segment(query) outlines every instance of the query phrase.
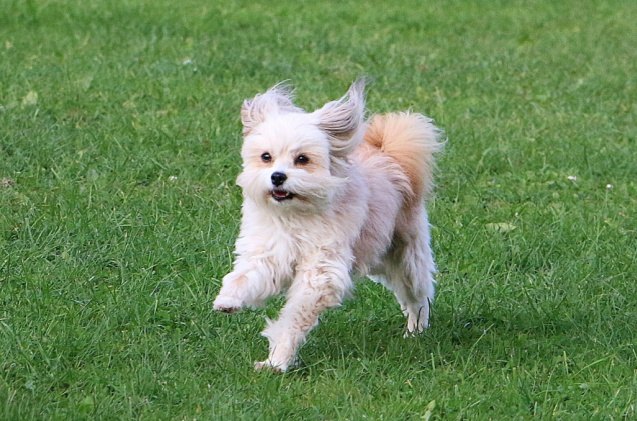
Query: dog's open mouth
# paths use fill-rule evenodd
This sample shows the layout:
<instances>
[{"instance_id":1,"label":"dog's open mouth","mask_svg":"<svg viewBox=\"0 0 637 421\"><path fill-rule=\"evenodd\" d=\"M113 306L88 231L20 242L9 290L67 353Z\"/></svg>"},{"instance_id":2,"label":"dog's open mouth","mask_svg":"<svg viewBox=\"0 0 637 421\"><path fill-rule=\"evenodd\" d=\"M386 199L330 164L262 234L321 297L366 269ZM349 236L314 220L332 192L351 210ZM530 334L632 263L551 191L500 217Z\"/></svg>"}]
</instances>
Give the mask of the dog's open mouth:
<instances>
[{"instance_id":1,"label":"dog's open mouth","mask_svg":"<svg viewBox=\"0 0 637 421\"><path fill-rule=\"evenodd\" d=\"M286 200L292 199L294 196L294 194L282 189L274 189L271 191L271 195L273 199L279 202Z\"/></svg>"}]
</instances>

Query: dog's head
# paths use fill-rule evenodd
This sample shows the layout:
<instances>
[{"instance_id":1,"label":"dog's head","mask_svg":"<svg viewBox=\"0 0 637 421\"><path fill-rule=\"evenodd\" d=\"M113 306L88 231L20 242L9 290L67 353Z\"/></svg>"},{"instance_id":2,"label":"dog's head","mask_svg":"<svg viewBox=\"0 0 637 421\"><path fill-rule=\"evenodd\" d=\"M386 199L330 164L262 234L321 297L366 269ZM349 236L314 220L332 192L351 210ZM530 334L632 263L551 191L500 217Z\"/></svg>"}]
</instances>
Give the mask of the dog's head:
<instances>
[{"instance_id":1,"label":"dog's head","mask_svg":"<svg viewBox=\"0 0 637 421\"><path fill-rule=\"evenodd\" d=\"M243 170L237 181L246 195L262 206L301 211L319 211L329 207L336 192L347 176L347 157L361 141L364 112L364 81L356 81L342 98L328 103L316 111L309 113L294 105L291 92L286 86L280 84L244 103L241 111L244 139L242 150Z\"/></svg>"}]
</instances>

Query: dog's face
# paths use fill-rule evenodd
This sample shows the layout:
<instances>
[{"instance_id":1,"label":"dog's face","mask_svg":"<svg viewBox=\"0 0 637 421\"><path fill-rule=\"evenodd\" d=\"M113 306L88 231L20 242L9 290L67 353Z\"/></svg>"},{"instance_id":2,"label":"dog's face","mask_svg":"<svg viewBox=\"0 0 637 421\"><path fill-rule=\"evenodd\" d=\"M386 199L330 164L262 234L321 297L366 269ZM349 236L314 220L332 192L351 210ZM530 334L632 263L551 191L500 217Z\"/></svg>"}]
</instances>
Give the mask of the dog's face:
<instances>
[{"instance_id":1,"label":"dog's face","mask_svg":"<svg viewBox=\"0 0 637 421\"><path fill-rule=\"evenodd\" d=\"M320 212L330 206L335 193L347 175L344 171L346 157L360 141L359 129L362 125L364 102L362 81L353 85L346 96L337 101L330 102L316 112L308 113L293 105L289 91L278 86L244 103L242 110L242 120L244 127L244 141L242 150L243 170L237 181L246 195L261 206L296 211Z\"/></svg>"},{"instance_id":2,"label":"dog's face","mask_svg":"<svg viewBox=\"0 0 637 421\"><path fill-rule=\"evenodd\" d=\"M330 146L327 137L311 120L308 114L297 112L280 115L271 115L246 136L242 150L243 170L239 177L238 182L246 194L258 203L275 206L299 208L321 207L330 201L331 187L338 180L330 173Z\"/></svg>"}]
</instances>

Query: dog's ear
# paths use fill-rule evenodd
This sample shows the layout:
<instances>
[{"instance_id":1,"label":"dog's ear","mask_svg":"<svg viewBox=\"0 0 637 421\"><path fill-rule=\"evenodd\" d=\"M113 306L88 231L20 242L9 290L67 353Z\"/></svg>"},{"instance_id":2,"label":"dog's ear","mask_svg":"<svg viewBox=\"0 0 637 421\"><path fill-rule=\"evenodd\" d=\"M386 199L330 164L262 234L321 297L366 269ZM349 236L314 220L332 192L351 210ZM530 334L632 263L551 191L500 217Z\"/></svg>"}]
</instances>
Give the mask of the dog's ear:
<instances>
[{"instance_id":1,"label":"dog's ear","mask_svg":"<svg viewBox=\"0 0 637 421\"><path fill-rule=\"evenodd\" d=\"M254 98L244 101L241 110L241 119L243 126L243 132L244 136L249 134L252 129L265 120L268 114L283 111L301 111L293 104L293 99L292 88L283 81L268 90L265 93L256 95Z\"/></svg>"},{"instance_id":2,"label":"dog's ear","mask_svg":"<svg viewBox=\"0 0 637 421\"><path fill-rule=\"evenodd\" d=\"M333 154L339 156L347 156L356 146L361 139L353 139L362 125L364 120L365 104L365 79L359 79L351 85L347 93L340 99L327 103L320 109L315 112L318 118L318 124L319 128L329 135Z\"/></svg>"}]
</instances>

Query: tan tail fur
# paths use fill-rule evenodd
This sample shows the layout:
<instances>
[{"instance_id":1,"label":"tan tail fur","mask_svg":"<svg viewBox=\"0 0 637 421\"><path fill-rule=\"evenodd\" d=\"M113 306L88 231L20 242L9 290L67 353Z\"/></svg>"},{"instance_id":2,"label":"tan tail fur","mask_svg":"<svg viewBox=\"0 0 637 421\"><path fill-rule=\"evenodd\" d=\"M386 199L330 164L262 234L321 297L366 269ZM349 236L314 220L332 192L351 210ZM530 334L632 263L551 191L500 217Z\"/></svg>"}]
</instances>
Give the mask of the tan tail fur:
<instances>
[{"instance_id":1,"label":"tan tail fur","mask_svg":"<svg viewBox=\"0 0 637 421\"><path fill-rule=\"evenodd\" d=\"M431 120L422 114L406 112L375 115L369 124L364 138L367 143L378 148L397 162L408 177L415 196L414 199L419 201L432 192L433 186L434 154L442 149L442 144L439 140L439 131L433 124Z\"/></svg>"}]
</instances>

